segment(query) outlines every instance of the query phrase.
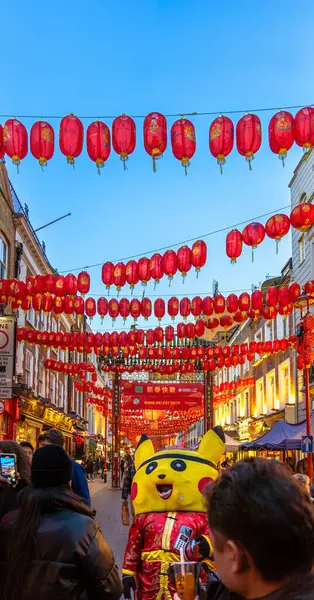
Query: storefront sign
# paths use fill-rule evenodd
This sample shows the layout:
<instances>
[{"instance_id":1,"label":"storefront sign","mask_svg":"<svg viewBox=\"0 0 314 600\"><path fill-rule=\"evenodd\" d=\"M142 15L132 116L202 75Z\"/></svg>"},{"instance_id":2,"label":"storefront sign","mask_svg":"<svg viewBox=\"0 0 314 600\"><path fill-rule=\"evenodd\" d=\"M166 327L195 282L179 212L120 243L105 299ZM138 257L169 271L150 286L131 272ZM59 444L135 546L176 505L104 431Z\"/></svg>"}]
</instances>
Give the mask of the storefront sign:
<instances>
[{"instance_id":1,"label":"storefront sign","mask_svg":"<svg viewBox=\"0 0 314 600\"><path fill-rule=\"evenodd\" d=\"M123 399L123 405L124 409L129 410L135 409L146 410L152 409L159 410L171 409L173 411L178 410L182 410L186 411L190 409L201 408L203 401L203 384L195 384L191 385L187 384L143 384L139 385L135 383L128 382L124 382L122 395Z\"/></svg>"},{"instance_id":2,"label":"storefront sign","mask_svg":"<svg viewBox=\"0 0 314 600\"><path fill-rule=\"evenodd\" d=\"M37 418L38 419L42 419L44 414L45 408L45 407L42 403L35 400L25 400L21 410L24 414L32 416Z\"/></svg>"},{"instance_id":3,"label":"storefront sign","mask_svg":"<svg viewBox=\"0 0 314 600\"><path fill-rule=\"evenodd\" d=\"M0 399L10 398L12 395L13 371L14 367L15 339L15 319L12 317L0 317Z\"/></svg>"}]
</instances>

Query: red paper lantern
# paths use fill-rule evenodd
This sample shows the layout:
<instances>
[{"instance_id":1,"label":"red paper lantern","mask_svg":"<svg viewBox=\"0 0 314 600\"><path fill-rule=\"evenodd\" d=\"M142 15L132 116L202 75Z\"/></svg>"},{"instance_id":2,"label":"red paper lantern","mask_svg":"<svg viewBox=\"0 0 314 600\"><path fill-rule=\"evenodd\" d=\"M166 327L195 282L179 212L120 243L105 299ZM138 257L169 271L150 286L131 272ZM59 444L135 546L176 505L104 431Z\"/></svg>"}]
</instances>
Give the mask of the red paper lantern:
<instances>
[{"instance_id":1,"label":"red paper lantern","mask_svg":"<svg viewBox=\"0 0 314 600\"><path fill-rule=\"evenodd\" d=\"M119 334L115 331L111 333L110 338L110 344L112 348L115 347L117 347L119 344Z\"/></svg>"},{"instance_id":2,"label":"red paper lantern","mask_svg":"<svg viewBox=\"0 0 314 600\"><path fill-rule=\"evenodd\" d=\"M195 327L193 323L187 323L186 328L186 335L191 341L195 336Z\"/></svg>"},{"instance_id":3,"label":"red paper lantern","mask_svg":"<svg viewBox=\"0 0 314 600\"><path fill-rule=\"evenodd\" d=\"M205 265L207 257L207 247L205 242L201 240L197 240L199 241L194 242L191 252L191 260L192 264L195 268L197 273L197 278L201 268Z\"/></svg>"},{"instance_id":4,"label":"red paper lantern","mask_svg":"<svg viewBox=\"0 0 314 600\"><path fill-rule=\"evenodd\" d=\"M226 156L228 156L233 149L234 139L234 127L231 119L222 115L214 120L210 126L209 133L209 148L212 155L217 159L217 163L220 167L220 170L222 174L222 167L225 163Z\"/></svg>"},{"instance_id":5,"label":"red paper lantern","mask_svg":"<svg viewBox=\"0 0 314 600\"><path fill-rule=\"evenodd\" d=\"M84 311L85 307L83 298L78 296L74 299L73 306L74 311L78 316L82 316L84 313Z\"/></svg>"},{"instance_id":6,"label":"red paper lantern","mask_svg":"<svg viewBox=\"0 0 314 600\"><path fill-rule=\"evenodd\" d=\"M252 263L254 259L254 249L264 240L265 236L265 229L263 225L256 222L254 222L249 224L243 229L242 234L242 238L244 243L252 248Z\"/></svg>"},{"instance_id":7,"label":"red paper lantern","mask_svg":"<svg viewBox=\"0 0 314 600\"><path fill-rule=\"evenodd\" d=\"M297 283L292 283L289 287L289 292L291 299L292 303L293 302L298 298L301 296L301 288L299 284Z\"/></svg>"},{"instance_id":8,"label":"red paper lantern","mask_svg":"<svg viewBox=\"0 0 314 600\"><path fill-rule=\"evenodd\" d=\"M169 282L169 287L170 285L172 280L177 271L177 255L175 251L171 250L167 250L164 255L163 258L163 262L164 274L168 276Z\"/></svg>"},{"instance_id":9,"label":"red paper lantern","mask_svg":"<svg viewBox=\"0 0 314 600\"><path fill-rule=\"evenodd\" d=\"M279 305L283 307L287 307L291 302L291 299L292 301L289 291L290 290L286 287L282 287L278 289L278 299Z\"/></svg>"},{"instance_id":10,"label":"red paper lantern","mask_svg":"<svg viewBox=\"0 0 314 600\"><path fill-rule=\"evenodd\" d=\"M89 297L85 302L85 312L87 316L91 319L96 315L96 302L94 298Z\"/></svg>"},{"instance_id":11,"label":"red paper lantern","mask_svg":"<svg viewBox=\"0 0 314 600\"><path fill-rule=\"evenodd\" d=\"M288 216L284 214L278 214L269 218L266 223L265 228L266 235L272 239L276 240L276 253L278 253L278 242L289 232L290 226L290 220Z\"/></svg>"},{"instance_id":12,"label":"red paper lantern","mask_svg":"<svg viewBox=\"0 0 314 600\"><path fill-rule=\"evenodd\" d=\"M233 320L231 316L229 315L222 315L224 316L220 317L220 326L224 328L226 330L232 326L233 324Z\"/></svg>"},{"instance_id":13,"label":"red paper lantern","mask_svg":"<svg viewBox=\"0 0 314 600\"><path fill-rule=\"evenodd\" d=\"M63 312L63 298L59 297L60 296L55 296L53 302L53 310L57 317Z\"/></svg>"},{"instance_id":14,"label":"red paper lantern","mask_svg":"<svg viewBox=\"0 0 314 600\"><path fill-rule=\"evenodd\" d=\"M134 320L135 321L141 316L141 312L142 308L141 302L137 299L132 299L130 303L130 314Z\"/></svg>"},{"instance_id":15,"label":"red paper lantern","mask_svg":"<svg viewBox=\"0 0 314 600\"><path fill-rule=\"evenodd\" d=\"M214 329L218 327L219 323L219 319L215 317L211 317L207 320L206 325L206 327L209 329Z\"/></svg>"},{"instance_id":16,"label":"red paper lantern","mask_svg":"<svg viewBox=\"0 0 314 600\"><path fill-rule=\"evenodd\" d=\"M69 164L74 165L75 159L81 154L83 146L84 129L81 120L73 114L69 114L62 119L60 125L59 138L59 142L61 153L65 155Z\"/></svg>"},{"instance_id":17,"label":"red paper lantern","mask_svg":"<svg viewBox=\"0 0 314 600\"><path fill-rule=\"evenodd\" d=\"M146 333L146 341L147 345L152 345L154 342L154 333L152 329L148 329Z\"/></svg>"},{"instance_id":18,"label":"red paper lantern","mask_svg":"<svg viewBox=\"0 0 314 600\"><path fill-rule=\"evenodd\" d=\"M263 317L267 320L271 320L277 317L278 312L275 306L267 306L262 309L262 313Z\"/></svg>"},{"instance_id":19,"label":"red paper lantern","mask_svg":"<svg viewBox=\"0 0 314 600\"><path fill-rule=\"evenodd\" d=\"M227 256L231 259L231 263L235 263L240 256L242 252L242 248L243 244L242 239L242 235L240 231L236 229L234 229L228 233L226 237L226 252Z\"/></svg>"},{"instance_id":20,"label":"red paper lantern","mask_svg":"<svg viewBox=\"0 0 314 600\"><path fill-rule=\"evenodd\" d=\"M249 164L249 169L252 170L251 162L254 158L254 154L258 151L261 145L262 138L261 127L261 122L258 116L251 114L246 114L238 122L236 128L236 137L237 149L240 154L245 157Z\"/></svg>"},{"instance_id":21,"label":"red paper lantern","mask_svg":"<svg viewBox=\"0 0 314 600\"><path fill-rule=\"evenodd\" d=\"M147 115L144 120L143 130L144 138L144 146L147 153L152 157L153 163L153 170L156 171L156 160L162 156L167 146L167 125L166 118L161 114L157 112L154 112Z\"/></svg>"},{"instance_id":22,"label":"red paper lantern","mask_svg":"<svg viewBox=\"0 0 314 600\"><path fill-rule=\"evenodd\" d=\"M103 322L104 317L108 314L109 304L107 299L103 297L99 297L97 301L97 311L101 318L101 322Z\"/></svg>"},{"instance_id":23,"label":"red paper lantern","mask_svg":"<svg viewBox=\"0 0 314 600\"><path fill-rule=\"evenodd\" d=\"M278 289L275 287L269 287L266 292L266 298L265 296L266 305L269 307L274 307L277 305L278 301Z\"/></svg>"},{"instance_id":24,"label":"red paper lantern","mask_svg":"<svg viewBox=\"0 0 314 600\"><path fill-rule=\"evenodd\" d=\"M236 313L239 307L239 301L238 297L234 294L230 294L227 298L226 305L227 311L232 315Z\"/></svg>"},{"instance_id":25,"label":"red paper lantern","mask_svg":"<svg viewBox=\"0 0 314 600\"><path fill-rule=\"evenodd\" d=\"M298 111L294 118L294 136L296 144L302 147L304 152L308 152L313 147L314 143L314 109L311 107L305 107Z\"/></svg>"},{"instance_id":26,"label":"red paper lantern","mask_svg":"<svg viewBox=\"0 0 314 600\"><path fill-rule=\"evenodd\" d=\"M112 140L113 148L116 153L120 155L120 158L123 162L124 169L126 169L126 162L128 159L130 154L132 154L135 148L136 142L136 127L135 122L132 118L125 114L123 114L114 119L112 126Z\"/></svg>"},{"instance_id":27,"label":"red paper lantern","mask_svg":"<svg viewBox=\"0 0 314 600\"><path fill-rule=\"evenodd\" d=\"M136 261L134 260L130 260L126 265L126 280L129 285L131 289L132 293L135 286L139 281L138 265Z\"/></svg>"},{"instance_id":28,"label":"red paper lantern","mask_svg":"<svg viewBox=\"0 0 314 600\"><path fill-rule=\"evenodd\" d=\"M138 264L138 269L139 279L142 283L145 287L150 280L151 278L151 261L147 257L143 257L139 259Z\"/></svg>"},{"instance_id":29,"label":"red paper lantern","mask_svg":"<svg viewBox=\"0 0 314 600\"><path fill-rule=\"evenodd\" d=\"M113 322L114 322L117 317L119 316L119 305L117 300L116 299L112 299L109 301L108 308L109 316L110 316Z\"/></svg>"},{"instance_id":30,"label":"red paper lantern","mask_svg":"<svg viewBox=\"0 0 314 600\"><path fill-rule=\"evenodd\" d=\"M158 327L154 329L154 341L161 344L163 342L164 338L164 332L162 328L160 327Z\"/></svg>"},{"instance_id":31,"label":"red paper lantern","mask_svg":"<svg viewBox=\"0 0 314 600\"><path fill-rule=\"evenodd\" d=\"M86 134L86 141L87 151L89 156L91 160L95 162L100 175L100 168L103 168L105 163L109 157L111 149L110 144L110 131L107 125L101 121L95 121L88 126Z\"/></svg>"},{"instance_id":32,"label":"red paper lantern","mask_svg":"<svg viewBox=\"0 0 314 600\"><path fill-rule=\"evenodd\" d=\"M191 303L191 311L192 315L196 318L200 317L200 316L203 312L203 303L201 297L197 296L195 297L194 297Z\"/></svg>"},{"instance_id":33,"label":"red paper lantern","mask_svg":"<svg viewBox=\"0 0 314 600\"><path fill-rule=\"evenodd\" d=\"M268 131L270 148L272 152L276 153L284 166L284 161L287 155L287 151L291 148L294 142L294 123L293 116L288 111L280 111L273 116L270 121Z\"/></svg>"},{"instance_id":34,"label":"red paper lantern","mask_svg":"<svg viewBox=\"0 0 314 600\"><path fill-rule=\"evenodd\" d=\"M296 358L296 366L298 370L304 370L305 366L305 364L304 357L302 355L298 355Z\"/></svg>"},{"instance_id":35,"label":"red paper lantern","mask_svg":"<svg viewBox=\"0 0 314 600\"><path fill-rule=\"evenodd\" d=\"M197 337L201 337L204 335L205 331L205 324L203 319L198 319L195 324L195 334Z\"/></svg>"},{"instance_id":36,"label":"red paper lantern","mask_svg":"<svg viewBox=\"0 0 314 600\"><path fill-rule=\"evenodd\" d=\"M144 297L142 301L141 302L141 314L144 318L146 321L151 316L152 312L152 304L150 299L145 297Z\"/></svg>"},{"instance_id":37,"label":"red paper lantern","mask_svg":"<svg viewBox=\"0 0 314 600\"><path fill-rule=\"evenodd\" d=\"M44 121L39 121L34 123L31 129L30 136L30 149L33 156L39 161L39 165L43 168L43 166L47 166L47 162L51 159L54 153L54 131L51 125Z\"/></svg>"},{"instance_id":38,"label":"red paper lantern","mask_svg":"<svg viewBox=\"0 0 314 600\"><path fill-rule=\"evenodd\" d=\"M55 286L54 291L55 295L62 297L64 297L66 293L66 286L65 277L61 275L55 278Z\"/></svg>"},{"instance_id":39,"label":"red paper lantern","mask_svg":"<svg viewBox=\"0 0 314 600\"><path fill-rule=\"evenodd\" d=\"M314 294L314 280L309 280L311 281L306 282L304 286L304 288L306 295L313 296Z\"/></svg>"},{"instance_id":40,"label":"red paper lantern","mask_svg":"<svg viewBox=\"0 0 314 600\"><path fill-rule=\"evenodd\" d=\"M183 323L179 323L177 326L177 337L180 339L182 339L186 337L186 325Z\"/></svg>"},{"instance_id":41,"label":"red paper lantern","mask_svg":"<svg viewBox=\"0 0 314 600\"><path fill-rule=\"evenodd\" d=\"M83 271L79 273L77 280L77 289L83 296L89 292L90 290L90 275L85 271Z\"/></svg>"},{"instance_id":42,"label":"red paper lantern","mask_svg":"<svg viewBox=\"0 0 314 600\"><path fill-rule=\"evenodd\" d=\"M214 312L219 315L224 313L225 309L225 299L223 295L219 294L215 296L213 300L214 306Z\"/></svg>"},{"instance_id":43,"label":"red paper lantern","mask_svg":"<svg viewBox=\"0 0 314 600\"><path fill-rule=\"evenodd\" d=\"M208 296L203 299L203 312L204 316L210 316L213 314L214 310L214 306L213 299L209 296Z\"/></svg>"},{"instance_id":44,"label":"red paper lantern","mask_svg":"<svg viewBox=\"0 0 314 600\"><path fill-rule=\"evenodd\" d=\"M250 295L246 292L244 292L240 294L239 299L239 310L242 310L240 311L245 312L249 310L250 308L251 303L251 299Z\"/></svg>"},{"instance_id":45,"label":"red paper lantern","mask_svg":"<svg viewBox=\"0 0 314 600\"><path fill-rule=\"evenodd\" d=\"M134 346L136 343L136 331L134 330L132 330L128 332L127 337L128 343L130 346Z\"/></svg>"},{"instance_id":46,"label":"red paper lantern","mask_svg":"<svg viewBox=\"0 0 314 600\"><path fill-rule=\"evenodd\" d=\"M102 280L107 289L109 290L114 281L114 271L115 267L114 267L113 263L108 261L108 262L104 263L102 267Z\"/></svg>"},{"instance_id":47,"label":"red paper lantern","mask_svg":"<svg viewBox=\"0 0 314 600\"><path fill-rule=\"evenodd\" d=\"M125 285L126 281L126 267L124 263L120 262L115 265L113 272L113 283L116 287L119 293L120 289Z\"/></svg>"},{"instance_id":48,"label":"red paper lantern","mask_svg":"<svg viewBox=\"0 0 314 600\"><path fill-rule=\"evenodd\" d=\"M292 227L302 232L308 231L314 222L314 206L310 203L301 203L296 206L292 211L290 215L290 220Z\"/></svg>"},{"instance_id":49,"label":"red paper lantern","mask_svg":"<svg viewBox=\"0 0 314 600\"><path fill-rule=\"evenodd\" d=\"M171 141L173 154L181 163L185 170L185 174L187 175L187 168L190 164L190 160L194 155L196 148L196 139L194 126L190 120L183 118L181 118L172 125L171 132Z\"/></svg>"},{"instance_id":50,"label":"red paper lantern","mask_svg":"<svg viewBox=\"0 0 314 600\"><path fill-rule=\"evenodd\" d=\"M247 317L246 313L239 310L233 315L233 320L237 323L241 323L245 321Z\"/></svg>"},{"instance_id":51,"label":"red paper lantern","mask_svg":"<svg viewBox=\"0 0 314 600\"><path fill-rule=\"evenodd\" d=\"M150 260L150 272L151 276L155 281L155 288L157 283L159 283L160 279L162 278L164 274L163 258L160 253L155 253Z\"/></svg>"},{"instance_id":52,"label":"red paper lantern","mask_svg":"<svg viewBox=\"0 0 314 600\"><path fill-rule=\"evenodd\" d=\"M261 291L260 290L256 290L252 292L251 300L252 308L254 311L259 310L261 310L263 306L263 295Z\"/></svg>"},{"instance_id":53,"label":"red paper lantern","mask_svg":"<svg viewBox=\"0 0 314 600\"><path fill-rule=\"evenodd\" d=\"M65 294L72 296L75 296L77 292L77 281L76 277L72 274L70 272L65 278Z\"/></svg>"},{"instance_id":54,"label":"red paper lantern","mask_svg":"<svg viewBox=\"0 0 314 600\"><path fill-rule=\"evenodd\" d=\"M181 299L180 304L180 315L185 319L190 315L191 309L191 302L189 298L185 297Z\"/></svg>"},{"instance_id":55,"label":"red paper lantern","mask_svg":"<svg viewBox=\"0 0 314 600\"><path fill-rule=\"evenodd\" d=\"M120 316L124 319L124 323L125 322L130 313L130 302L126 298L122 298L119 303L119 310Z\"/></svg>"},{"instance_id":56,"label":"red paper lantern","mask_svg":"<svg viewBox=\"0 0 314 600\"><path fill-rule=\"evenodd\" d=\"M173 297L169 299L168 304L168 313L170 317L171 315L172 320L175 320L175 317L178 315L179 311L179 302L178 298L174 297Z\"/></svg>"},{"instance_id":57,"label":"red paper lantern","mask_svg":"<svg viewBox=\"0 0 314 600\"><path fill-rule=\"evenodd\" d=\"M191 249L187 246L183 246L178 250L177 255L177 263L178 269L182 275L183 278L185 278L187 274L190 270L192 266L192 254Z\"/></svg>"},{"instance_id":58,"label":"red paper lantern","mask_svg":"<svg viewBox=\"0 0 314 600\"><path fill-rule=\"evenodd\" d=\"M3 130L3 138L5 150L6 154L12 159L13 164L17 165L18 169L21 160L22 160L26 157L28 150L28 140L27 131L25 127L21 122L16 119L9 119L5 124Z\"/></svg>"},{"instance_id":59,"label":"red paper lantern","mask_svg":"<svg viewBox=\"0 0 314 600\"><path fill-rule=\"evenodd\" d=\"M65 314L69 315L73 314L74 308L74 302L72 297L68 296L67 295L64 299L63 304L63 310Z\"/></svg>"},{"instance_id":60,"label":"red paper lantern","mask_svg":"<svg viewBox=\"0 0 314 600\"><path fill-rule=\"evenodd\" d=\"M45 275L43 275L39 274L35 276L34 287L33 293L39 293L41 294L45 292ZM56 284L56 279L55 282Z\"/></svg>"},{"instance_id":61,"label":"red paper lantern","mask_svg":"<svg viewBox=\"0 0 314 600\"><path fill-rule=\"evenodd\" d=\"M304 329L304 331L305 333L312 332L314 331L314 316L309 314L307 315L306 315L303 321Z\"/></svg>"},{"instance_id":62,"label":"red paper lantern","mask_svg":"<svg viewBox=\"0 0 314 600\"><path fill-rule=\"evenodd\" d=\"M165 315L165 301L161 298L159 298L155 300L154 305L154 313L155 317L159 320L159 323Z\"/></svg>"}]
</instances>

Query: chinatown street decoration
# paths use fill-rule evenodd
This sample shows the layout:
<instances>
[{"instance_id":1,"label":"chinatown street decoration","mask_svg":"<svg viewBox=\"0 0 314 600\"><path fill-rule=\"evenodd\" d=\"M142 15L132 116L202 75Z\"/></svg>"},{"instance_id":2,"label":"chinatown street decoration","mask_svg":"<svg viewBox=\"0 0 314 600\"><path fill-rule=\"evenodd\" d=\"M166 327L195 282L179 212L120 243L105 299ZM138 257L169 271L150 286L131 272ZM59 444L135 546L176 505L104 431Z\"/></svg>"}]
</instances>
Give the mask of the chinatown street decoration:
<instances>
[{"instance_id":1,"label":"chinatown street decoration","mask_svg":"<svg viewBox=\"0 0 314 600\"><path fill-rule=\"evenodd\" d=\"M242 233L242 237L243 243L251 247L252 249L252 263L254 260L254 251L260 243L264 240L265 236L265 229L263 225L256 222L254 222L249 224L243 229Z\"/></svg>"},{"instance_id":2,"label":"chinatown street decoration","mask_svg":"<svg viewBox=\"0 0 314 600\"><path fill-rule=\"evenodd\" d=\"M143 128L144 142L144 146L147 153L152 157L153 165L153 171L156 172L156 159L160 159L167 148L167 125L166 118L161 114L157 112L153 112L145 117Z\"/></svg>"},{"instance_id":3,"label":"chinatown street decoration","mask_svg":"<svg viewBox=\"0 0 314 600\"><path fill-rule=\"evenodd\" d=\"M290 220L288 216L284 214L276 214L269 218L266 223L265 228L266 235L272 239L276 240L276 252L278 255L278 244L281 239L289 232L290 228Z\"/></svg>"},{"instance_id":4,"label":"chinatown street decoration","mask_svg":"<svg viewBox=\"0 0 314 600\"><path fill-rule=\"evenodd\" d=\"M259 117L252 114L247 114L238 121L236 128L236 136L237 150L248 162L250 171L252 168L251 163L254 158L255 154L260 148L262 139L261 124Z\"/></svg>"},{"instance_id":5,"label":"chinatown street decoration","mask_svg":"<svg viewBox=\"0 0 314 600\"><path fill-rule=\"evenodd\" d=\"M28 138L27 131L25 127L19 120L15 119L10 119L6 121L3 130L3 139L5 151L7 155L11 158L13 163L17 166L17 171L19 171L19 165L21 161L26 157L28 150Z\"/></svg>"},{"instance_id":6,"label":"chinatown street decoration","mask_svg":"<svg viewBox=\"0 0 314 600\"><path fill-rule=\"evenodd\" d=\"M126 114L123 114L116 118L115 118L112 124L112 142L114 151L120 156L120 159L123 163L124 170L126 170L126 161L129 159L129 155L133 153L136 145L136 126L134 120Z\"/></svg>"},{"instance_id":7,"label":"chinatown street decoration","mask_svg":"<svg viewBox=\"0 0 314 600\"><path fill-rule=\"evenodd\" d=\"M34 123L31 129L30 134L30 149L32 154L38 161L41 168L47 165L49 160L53 157L54 151L54 131L51 125L45 121L39 121Z\"/></svg>"},{"instance_id":8,"label":"chinatown street decoration","mask_svg":"<svg viewBox=\"0 0 314 600\"><path fill-rule=\"evenodd\" d=\"M196 139L194 125L189 119L181 118L172 125L171 132L171 140L172 150L175 158L181 161L181 163L185 170L185 175L187 175L187 167L190 166L190 160L193 156L196 150Z\"/></svg>"},{"instance_id":9,"label":"chinatown street decoration","mask_svg":"<svg viewBox=\"0 0 314 600\"><path fill-rule=\"evenodd\" d=\"M298 111L294 119L294 135L295 141L298 146L302 147L307 157L309 152L314 145L314 108L310 107L305 107Z\"/></svg>"},{"instance_id":10,"label":"chinatown street decoration","mask_svg":"<svg viewBox=\"0 0 314 600\"><path fill-rule=\"evenodd\" d=\"M269 143L271 151L278 155L278 157L282 162L283 167L284 165L284 161L287 156L287 153L291 148L294 142L294 120L292 114L286 111L280 111L271 118L268 131L269 137Z\"/></svg>"},{"instance_id":11,"label":"chinatown street decoration","mask_svg":"<svg viewBox=\"0 0 314 600\"><path fill-rule=\"evenodd\" d=\"M1 124L0 127L0 159L2 159L3 158L5 154L4 137L4 129Z\"/></svg>"},{"instance_id":12,"label":"chinatown street decoration","mask_svg":"<svg viewBox=\"0 0 314 600\"><path fill-rule=\"evenodd\" d=\"M233 149L234 139L234 127L230 118L225 116L220 116L213 121L209 130L209 148L212 155L217 159L217 163L220 167L220 171L222 175L223 170L222 168L226 161L226 156L228 156Z\"/></svg>"},{"instance_id":13,"label":"chinatown street decoration","mask_svg":"<svg viewBox=\"0 0 314 600\"><path fill-rule=\"evenodd\" d=\"M234 229L228 233L226 237L226 252L227 256L231 259L232 264L236 263L236 260L240 257L242 253L243 241L241 231Z\"/></svg>"},{"instance_id":14,"label":"chinatown street decoration","mask_svg":"<svg viewBox=\"0 0 314 600\"><path fill-rule=\"evenodd\" d=\"M100 174L100 168L103 168L110 155L111 150L110 143L110 131L107 125L100 121L95 121L88 126L86 134L86 141L87 151L90 158L95 163L98 170L98 174Z\"/></svg>"},{"instance_id":15,"label":"chinatown street decoration","mask_svg":"<svg viewBox=\"0 0 314 600\"><path fill-rule=\"evenodd\" d=\"M73 114L69 114L61 120L59 134L59 144L61 153L65 155L68 163L74 167L75 159L81 154L83 146L84 130L83 125L79 118Z\"/></svg>"}]
</instances>

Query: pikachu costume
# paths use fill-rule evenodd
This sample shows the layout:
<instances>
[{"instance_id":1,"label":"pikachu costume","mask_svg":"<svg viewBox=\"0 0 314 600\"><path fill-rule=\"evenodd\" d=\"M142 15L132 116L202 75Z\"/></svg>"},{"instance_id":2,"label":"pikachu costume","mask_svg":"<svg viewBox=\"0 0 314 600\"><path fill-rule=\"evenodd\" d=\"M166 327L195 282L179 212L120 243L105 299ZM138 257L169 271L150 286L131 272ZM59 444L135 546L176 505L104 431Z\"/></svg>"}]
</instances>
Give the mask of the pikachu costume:
<instances>
[{"instance_id":1,"label":"pikachu costume","mask_svg":"<svg viewBox=\"0 0 314 600\"><path fill-rule=\"evenodd\" d=\"M212 546L210 540L203 492L207 485L218 477L216 466L225 449L225 439L222 427L215 427L204 436L197 452L178 449L154 452L153 444L146 435L142 436L135 454L135 463L136 473L133 480L131 495L136 516L131 526L122 569L125 598L131 598L131 589L136 590L137 600L172 600L175 590L168 576L168 569L171 564L180 560L180 546L184 549L186 560L205 560L212 566Z\"/></svg>"}]
</instances>

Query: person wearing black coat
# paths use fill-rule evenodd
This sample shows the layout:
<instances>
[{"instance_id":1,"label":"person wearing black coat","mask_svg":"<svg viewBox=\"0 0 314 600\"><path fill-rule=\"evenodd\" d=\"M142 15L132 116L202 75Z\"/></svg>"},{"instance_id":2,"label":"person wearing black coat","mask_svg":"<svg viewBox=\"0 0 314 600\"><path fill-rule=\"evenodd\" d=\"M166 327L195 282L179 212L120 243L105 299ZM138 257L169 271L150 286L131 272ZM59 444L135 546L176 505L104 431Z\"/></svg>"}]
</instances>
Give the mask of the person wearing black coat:
<instances>
[{"instance_id":1,"label":"person wearing black coat","mask_svg":"<svg viewBox=\"0 0 314 600\"><path fill-rule=\"evenodd\" d=\"M18 509L4 517L0 524L0 563L1 579L0 596L1 600L118 600L121 596L123 589L113 554L92 517L93 513L70 489L72 470L71 460L62 448L54 445L49 445L36 451L32 463L31 474L32 484L20 492Z\"/></svg>"},{"instance_id":2,"label":"person wearing black coat","mask_svg":"<svg viewBox=\"0 0 314 600\"><path fill-rule=\"evenodd\" d=\"M22 447L17 442L9 440L0 441L0 452L2 453L15 454L16 458L17 472L17 481L16 485L9 485L8 481L4 478L1 478L0 483L0 520L7 513L15 509L17 505L17 501L19 492L30 483L30 468L27 456Z\"/></svg>"}]
</instances>

